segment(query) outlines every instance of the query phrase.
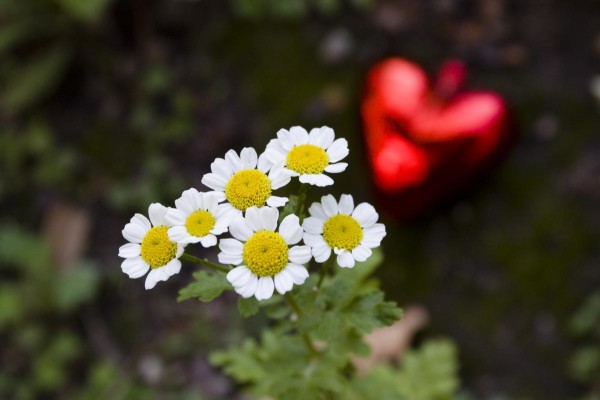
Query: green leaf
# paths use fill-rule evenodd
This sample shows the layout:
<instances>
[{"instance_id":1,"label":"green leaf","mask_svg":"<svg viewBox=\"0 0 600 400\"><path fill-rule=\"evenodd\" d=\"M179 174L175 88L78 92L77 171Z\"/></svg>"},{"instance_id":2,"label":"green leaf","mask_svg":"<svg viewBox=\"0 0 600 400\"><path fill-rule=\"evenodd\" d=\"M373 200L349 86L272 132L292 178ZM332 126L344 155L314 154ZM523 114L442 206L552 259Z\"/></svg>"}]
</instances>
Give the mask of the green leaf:
<instances>
[{"instance_id":1,"label":"green leaf","mask_svg":"<svg viewBox=\"0 0 600 400\"><path fill-rule=\"evenodd\" d=\"M279 222L280 222L287 216L295 213L297 208L299 205L299 196L297 195L290 195L288 201L281 212L280 213L279 218Z\"/></svg>"},{"instance_id":2,"label":"green leaf","mask_svg":"<svg viewBox=\"0 0 600 400\"><path fill-rule=\"evenodd\" d=\"M259 309L259 302L254 297L246 298L241 297L238 299L237 306L238 310L241 316L245 318L252 316L258 313Z\"/></svg>"},{"instance_id":3,"label":"green leaf","mask_svg":"<svg viewBox=\"0 0 600 400\"><path fill-rule=\"evenodd\" d=\"M402 310L397 306L395 302L384 302L384 293L378 290L362 296L357 299L345 310L347 316L348 322L360 332L367 333L378 327L389 326L402 317Z\"/></svg>"},{"instance_id":4,"label":"green leaf","mask_svg":"<svg viewBox=\"0 0 600 400\"><path fill-rule=\"evenodd\" d=\"M58 84L62 79L62 74L66 67L71 54L66 47L60 46L54 46L47 50L41 51L31 60L26 64L15 70L10 80L4 89L1 99L2 105L9 111L15 113L19 112L30 106L50 93Z\"/></svg>"},{"instance_id":5,"label":"green leaf","mask_svg":"<svg viewBox=\"0 0 600 400\"><path fill-rule=\"evenodd\" d=\"M72 16L84 22L93 22L98 20L113 0L87 0L83 1L79 0L57 0L58 4L68 13Z\"/></svg>"},{"instance_id":6,"label":"green leaf","mask_svg":"<svg viewBox=\"0 0 600 400\"><path fill-rule=\"evenodd\" d=\"M83 303L92 299L95 295L98 287L99 279L98 273L93 265L89 264L79 264L61 272L58 276L54 286L54 297L57 306L60 310L67 311L72 310Z\"/></svg>"},{"instance_id":7,"label":"green leaf","mask_svg":"<svg viewBox=\"0 0 600 400\"><path fill-rule=\"evenodd\" d=\"M228 281L226 279L224 274L210 271L198 271L193 274L195 281L179 291L178 302L192 298L197 298L201 301L206 302L210 301L217 297L224 291L232 288Z\"/></svg>"}]
</instances>

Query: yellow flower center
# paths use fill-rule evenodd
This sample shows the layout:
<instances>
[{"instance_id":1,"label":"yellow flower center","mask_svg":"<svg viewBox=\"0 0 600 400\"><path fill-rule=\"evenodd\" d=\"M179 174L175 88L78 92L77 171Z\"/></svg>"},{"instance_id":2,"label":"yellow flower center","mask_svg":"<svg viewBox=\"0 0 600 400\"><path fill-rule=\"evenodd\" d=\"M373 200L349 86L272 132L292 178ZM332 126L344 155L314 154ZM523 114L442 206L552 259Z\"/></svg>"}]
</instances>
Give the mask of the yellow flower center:
<instances>
[{"instance_id":1,"label":"yellow flower center","mask_svg":"<svg viewBox=\"0 0 600 400\"><path fill-rule=\"evenodd\" d=\"M359 245L363 237L363 231L359 224L355 219L348 215L338 214L328 219L323 226L323 238L331 248L337 248L350 251Z\"/></svg>"},{"instance_id":2,"label":"yellow flower center","mask_svg":"<svg viewBox=\"0 0 600 400\"><path fill-rule=\"evenodd\" d=\"M286 167L300 174L318 174L322 173L329 163L329 158L325 150L317 146L309 144L305 144L296 146L287 154Z\"/></svg>"},{"instance_id":3,"label":"yellow flower center","mask_svg":"<svg viewBox=\"0 0 600 400\"><path fill-rule=\"evenodd\" d=\"M225 188L225 194L228 201L235 207L240 210L244 211L248 208L254 206L260 207L264 205L266 201L271 195L271 184L269 179L266 174L258 170L252 169L246 169L235 173L230 179Z\"/></svg>"},{"instance_id":4,"label":"yellow flower center","mask_svg":"<svg viewBox=\"0 0 600 400\"><path fill-rule=\"evenodd\" d=\"M141 256L152 269L166 265L170 261L175 258L177 249L177 243L170 241L167 232L169 227L165 226L155 226L146 233L141 244Z\"/></svg>"},{"instance_id":5,"label":"yellow flower center","mask_svg":"<svg viewBox=\"0 0 600 400\"><path fill-rule=\"evenodd\" d=\"M216 220L213 215L209 212L204 210L198 210L191 214L190 214L185 223L185 226L189 234L197 237L201 237L205 236L210 233L213 228L215 224Z\"/></svg>"},{"instance_id":6,"label":"yellow flower center","mask_svg":"<svg viewBox=\"0 0 600 400\"><path fill-rule=\"evenodd\" d=\"M272 231L259 231L252 235L244 245L243 254L243 259L246 266L256 275L260 277L265 276L274 276L286 267L288 260L288 246L280 234Z\"/></svg>"}]
</instances>

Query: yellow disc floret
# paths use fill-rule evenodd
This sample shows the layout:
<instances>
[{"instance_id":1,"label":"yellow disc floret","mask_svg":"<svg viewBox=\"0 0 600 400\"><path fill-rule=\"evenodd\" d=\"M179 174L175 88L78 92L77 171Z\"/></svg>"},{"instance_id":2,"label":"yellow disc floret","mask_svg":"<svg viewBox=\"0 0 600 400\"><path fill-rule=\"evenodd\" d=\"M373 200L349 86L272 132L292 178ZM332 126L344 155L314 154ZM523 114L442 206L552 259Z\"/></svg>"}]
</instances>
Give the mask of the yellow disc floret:
<instances>
[{"instance_id":1,"label":"yellow disc floret","mask_svg":"<svg viewBox=\"0 0 600 400\"><path fill-rule=\"evenodd\" d=\"M146 232L141 244L141 258L152 268L157 268L163 266L176 257L177 245L175 242L170 241L167 232L169 227L165 226L155 226Z\"/></svg>"},{"instance_id":2,"label":"yellow disc floret","mask_svg":"<svg viewBox=\"0 0 600 400\"><path fill-rule=\"evenodd\" d=\"M323 230L323 238L331 248L336 248L350 251L359 245L363 237L363 231L359 224L355 219L348 215L339 214L330 218L324 223Z\"/></svg>"},{"instance_id":3,"label":"yellow disc floret","mask_svg":"<svg viewBox=\"0 0 600 400\"><path fill-rule=\"evenodd\" d=\"M235 173L230 179L225 188L225 194L228 201L235 207L240 210L244 211L248 208L253 206L260 207L265 205L266 201L271 195L271 184L269 179L266 174L258 170L252 169L246 169Z\"/></svg>"},{"instance_id":4,"label":"yellow disc floret","mask_svg":"<svg viewBox=\"0 0 600 400\"><path fill-rule=\"evenodd\" d=\"M280 234L272 231L259 231L249 238L244 246L243 253L243 260L247 267L256 275L260 277L265 276L274 276L286 267L288 260L288 246Z\"/></svg>"},{"instance_id":5,"label":"yellow disc floret","mask_svg":"<svg viewBox=\"0 0 600 400\"><path fill-rule=\"evenodd\" d=\"M198 210L193 213L189 215L185 222L185 226L189 234L198 237L203 237L210 233L214 226L216 221L215 217L209 212L204 210Z\"/></svg>"},{"instance_id":6,"label":"yellow disc floret","mask_svg":"<svg viewBox=\"0 0 600 400\"><path fill-rule=\"evenodd\" d=\"M300 174L318 174L322 173L329 163L329 157L323 148L309 144L305 144L296 146L287 154L286 167Z\"/></svg>"}]
</instances>

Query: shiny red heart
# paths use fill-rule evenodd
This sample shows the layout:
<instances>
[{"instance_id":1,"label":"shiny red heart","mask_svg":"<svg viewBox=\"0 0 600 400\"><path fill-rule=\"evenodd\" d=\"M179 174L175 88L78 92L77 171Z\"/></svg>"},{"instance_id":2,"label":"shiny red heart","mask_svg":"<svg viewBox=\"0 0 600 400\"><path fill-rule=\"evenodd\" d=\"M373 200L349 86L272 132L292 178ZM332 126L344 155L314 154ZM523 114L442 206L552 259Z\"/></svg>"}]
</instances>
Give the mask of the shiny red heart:
<instances>
[{"instance_id":1,"label":"shiny red heart","mask_svg":"<svg viewBox=\"0 0 600 400\"><path fill-rule=\"evenodd\" d=\"M453 198L481 177L487 171L501 160L513 141L514 137L506 104L498 94L491 92L468 92L460 90L466 75L466 67L459 61L454 60L446 62L440 72L435 86L430 85L427 76L418 65L400 58L392 58L379 63L368 74L366 91L362 104L362 114L366 146L375 186L382 205L393 217L403 220L422 215L441 203Z\"/></svg>"}]
</instances>

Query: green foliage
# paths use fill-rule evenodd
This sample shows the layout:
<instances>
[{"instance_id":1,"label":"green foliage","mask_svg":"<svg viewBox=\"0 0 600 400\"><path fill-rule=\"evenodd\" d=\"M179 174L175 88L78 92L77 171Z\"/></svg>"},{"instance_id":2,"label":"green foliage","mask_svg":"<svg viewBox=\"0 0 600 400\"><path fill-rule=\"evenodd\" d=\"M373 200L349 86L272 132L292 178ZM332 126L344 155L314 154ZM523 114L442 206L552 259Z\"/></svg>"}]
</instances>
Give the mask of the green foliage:
<instances>
[{"instance_id":1,"label":"green foliage","mask_svg":"<svg viewBox=\"0 0 600 400\"><path fill-rule=\"evenodd\" d=\"M375 367L365 376L357 380L354 384L351 399L377 398L383 400L446 400L453 399L459 387L458 370L458 360L456 347L451 341L444 339L427 341L419 350L412 350L405 354L398 367L387 365L380 365Z\"/></svg>"},{"instance_id":2,"label":"green foliage","mask_svg":"<svg viewBox=\"0 0 600 400\"><path fill-rule=\"evenodd\" d=\"M259 341L248 339L240 346L211 354L211 362L217 365L239 382L247 384L250 392L256 396L268 396L279 399L319 399L344 398L353 376L351 356L368 354L368 347L362 342L362 336L377 327L390 325L401 316L401 310L392 302L384 302L382 293L370 276L383 258L379 250L365 263L359 263L352 269L335 268L333 277L322 280L316 272L303 284L284 296L290 307L286 307L276 296L268 302L258 302L251 300L238 300L238 308L243 316L255 314L262 307L266 308L268 316L279 321L272 328L263 332Z\"/></svg>"},{"instance_id":3,"label":"green foliage","mask_svg":"<svg viewBox=\"0 0 600 400\"><path fill-rule=\"evenodd\" d=\"M571 376L578 381L588 383L592 389L588 396L589 398L600 397L600 292L596 292L591 294L585 302L573 316L570 321L569 327L571 334L586 343L576 349L569 359L568 370Z\"/></svg>"},{"instance_id":4,"label":"green foliage","mask_svg":"<svg viewBox=\"0 0 600 400\"><path fill-rule=\"evenodd\" d=\"M198 298L198 300L205 302L211 301L220 295L223 291L233 289L222 272L203 271L198 271L193 274L195 281L179 291L178 301L183 301L192 298Z\"/></svg>"}]
</instances>

